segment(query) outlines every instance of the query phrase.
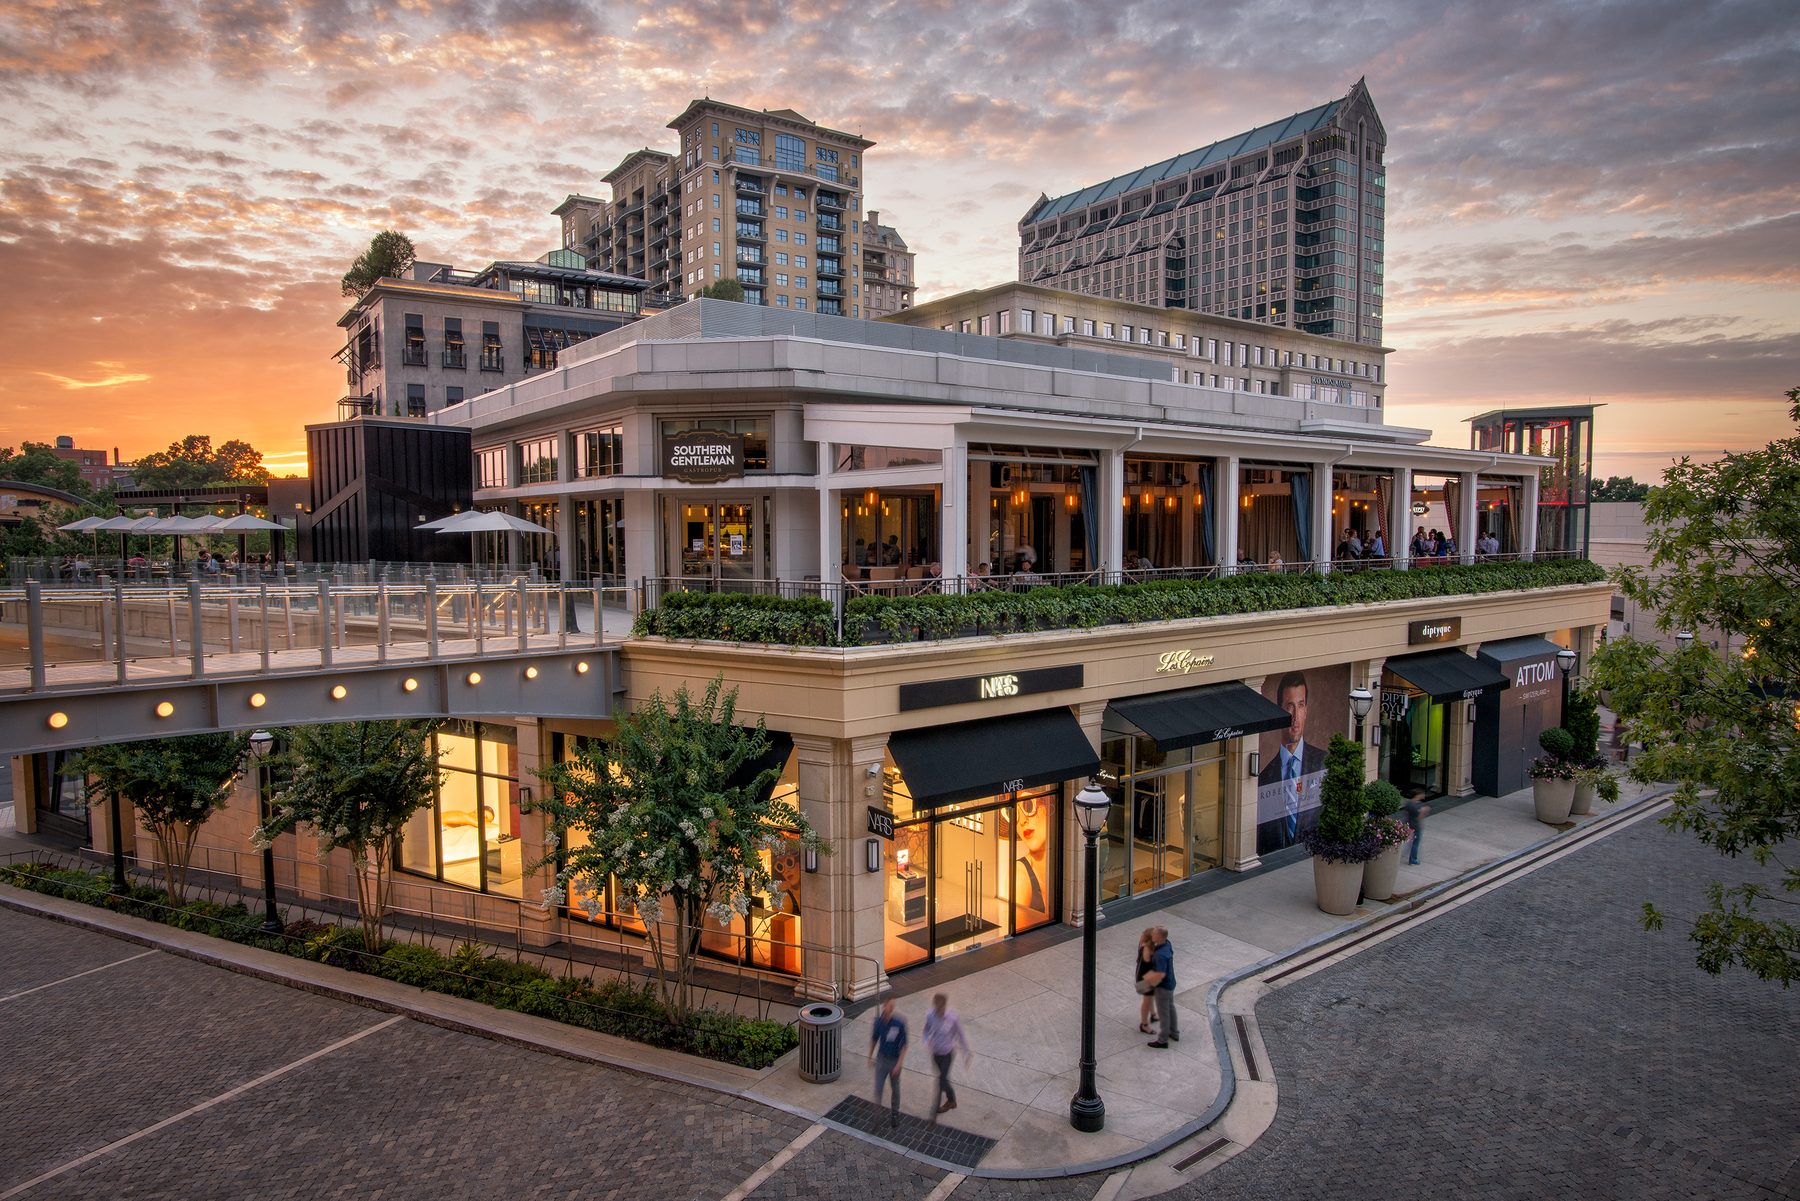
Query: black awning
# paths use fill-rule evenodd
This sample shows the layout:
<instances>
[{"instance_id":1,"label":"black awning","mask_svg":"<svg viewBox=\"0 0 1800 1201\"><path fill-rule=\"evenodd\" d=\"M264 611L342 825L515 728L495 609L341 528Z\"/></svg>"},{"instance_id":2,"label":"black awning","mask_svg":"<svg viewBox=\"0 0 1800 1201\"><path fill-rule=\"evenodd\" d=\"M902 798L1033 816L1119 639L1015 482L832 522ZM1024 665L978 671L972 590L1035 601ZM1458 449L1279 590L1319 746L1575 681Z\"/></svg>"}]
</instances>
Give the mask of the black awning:
<instances>
[{"instance_id":1,"label":"black awning","mask_svg":"<svg viewBox=\"0 0 1800 1201\"><path fill-rule=\"evenodd\" d=\"M1526 636L1517 638L1481 643L1479 650L1480 657L1491 660L1497 665L1507 664L1529 659L1536 659L1548 656L1553 657L1563 650L1559 645L1537 636Z\"/></svg>"},{"instance_id":2,"label":"black awning","mask_svg":"<svg viewBox=\"0 0 1800 1201\"><path fill-rule=\"evenodd\" d=\"M1391 658L1386 661L1385 667L1441 703L1478 697L1485 691L1506 689L1511 681L1491 664L1482 662L1458 650L1438 650Z\"/></svg>"},{"instance_id":3,"label":"black awning","mask_svg":"<svg viewBox=\"0 0 1800 1201\"><path fill-rule=\"evenodd\" d=\"M767 730L769 748L761 755L745 761L726 782L725 787L732 788L749 786L762 772L771 769L783 771L793 748L793 742L790 734L781 731Z\"/></svg>"},{"instance_id":4,"label":"black awning","mask_svg":"<svg viewBox=\"0 0 1800 1201\"><path fill-rule=\"evenodd\" d=\"M1049 710L897 732L890 737L888 749L899 768L917 810L922 810L1097 774L1101 765L1078 721L1065 706Z\"/></svg>"},{"instance_id":5,"label":"black awning","mask_svg":"<svg viewBox=\"0 0 1800 1201\"><path fill-rule=\"evenodd\" d=\"M1292 718L1287 711L1240 682L1232 681L1177 691L1112 701L1108 707L1154 740L1161 751L1176 750L1238 736L1288 728Z\"/></svg>"}]
</instances>

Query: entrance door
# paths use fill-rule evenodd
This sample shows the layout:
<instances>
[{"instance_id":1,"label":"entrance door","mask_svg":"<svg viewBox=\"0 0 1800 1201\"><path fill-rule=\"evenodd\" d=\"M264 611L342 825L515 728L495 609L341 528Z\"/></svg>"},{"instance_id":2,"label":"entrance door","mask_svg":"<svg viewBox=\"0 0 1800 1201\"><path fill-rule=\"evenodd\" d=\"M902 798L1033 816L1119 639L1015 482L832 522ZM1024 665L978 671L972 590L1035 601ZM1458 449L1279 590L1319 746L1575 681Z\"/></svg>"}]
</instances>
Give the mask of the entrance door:
<instances>
[{"instance_id":1,"label":"entrance door","mask_svg":"<svg viewBox=\"0 0 1800 1201\"><path fill-rule=\"evenodd\" d=\"M729 581L758 579L757 529L754 500L714 503L680 503L680 570L683 578Z\"/></svg>"},{"instance_id":2,"label":"entrance door","mask_svg":"<svg viewBox=\"0 0 1800 1201\"><path fill-rule=\"evenodd\" d=\"M1189 828L1190 824L1189 774L1185 769L1168 775L1136 780L1132 788L1135 811L1132 893L1136 894L1188 878L1190 868Z\"/></svg>"},{"instance_id":3,"label":"entrance door","mask_svg":"<svg viewBox=\"0 0 1800 1201\"><path fill-rule=\"evenodd\" d=\"M941 957L980 946L1007 935L1007 916L1002 907L1000 890L1005 887L998 837L1002 814L989 810L933 823L935 844L933 856L935 879L934 937L936 954Z\"/></svg>"}]
</instances>

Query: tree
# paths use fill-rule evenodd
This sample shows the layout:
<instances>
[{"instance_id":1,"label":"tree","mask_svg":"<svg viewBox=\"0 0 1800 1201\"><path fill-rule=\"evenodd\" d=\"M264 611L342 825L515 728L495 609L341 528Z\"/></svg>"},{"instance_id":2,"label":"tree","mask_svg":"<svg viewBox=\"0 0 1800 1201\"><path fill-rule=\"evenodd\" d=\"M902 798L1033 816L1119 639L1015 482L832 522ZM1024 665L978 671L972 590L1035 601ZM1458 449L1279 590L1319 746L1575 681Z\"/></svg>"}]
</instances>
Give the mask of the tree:
<instances>
[{"instance_id":1,"label":"tree","mask_svg":"<svg viewBox=\"0 0 1800 1201\"><path fill-rule=\"evenodd\" d=\"M658 690L635 713L619 716L615 733L599 743L579 747L571 761L539 770L548 787L542 805L565 848L547 861L557 863L555 883L544 895L547 904L564 904L572 890L580 907L595 917L609 876L615 880L622 907L630 906L642 919L657 968L662 999L671 1022L686 1020L692 967L705 916L723 925L747 914L754 896L768 896L772 907L781 905L781 888L764 856L791 840L826 855L831 850L794 806L770 797L780 771L770 768L746 782L733 783L741 768L769 750L769 737L760 718L754 729L736 724L736 689L722 696L722 674L697 703L681 685L669 705ZM570 832L585 834L585 845L573 846Z\"/></svg>"},{"instance_id":2,"label":"tree","mask_svg":"<svg viewBox=\"0 0 1800 1201\"><path fill-rule=\"evenodd\" d=\"M1603 482L1591 483L1589 490L1589 500L1597 502L1641 502L1648 499L1651 489L1649 483L1639 484L1630 475L1622 477L1616 476L1609 477Z\"/></svg>"},{"instance_id":3,"label":"tree","mask_svg":"<svg viewBox=\"0 0 1800 1201\"><path fill-rule=\"evenodd\" d=\"M1700 637L1673 653L1630 637L1612 640L1594 656L1593 675L1643 752L1633 758L1629 774L1639 782L1675 781L1674 807L1662 824L1691 834L1729 859L1746 853L1759 864L1781 866L1780 893L1800 893L1800 870L1779 860L1781 845L1800 834L1800 550L1800 436L1706 464L1685 459L1669 468L1646 502L1648 569L1618 568L1612 578L1625 595L1655 613L1661 630L1718 631L1724 654ZM1800 904L1754 881L1729 885L1716 881L1707 887L1708 906L1689 930L1700 967L1714 975L1733 965L1788 986L1800 971L1800 928L1790 918L1765 916L1764 907ZM1663 928L1663 915L1646 903L1643 920L1647 929ZM1791 419L1800 424L1799 388L1788 392Z\"/></svg>"},{"instance_id":4,"label":"tree","mask_svg":"<svg viewBox=\"0 0 1800 1201\"><path fill-rule=\"evenodd\" d=\"M171 906L181 908L185 903L185 885L193 844L201 826L228 802L233 785L244 768L249 749L248 734L217 733L99 746L85 749L63 768L64 774L83 780L84 798L91 806L108 800L133 806L158 844Z\"/></svg>"},{"instance_id":5,"label":"tree","mask_svg":"<svg viewBox=\"0 0 1800 1201\"><path fill-rule=\"evenodd\" d=\"M361 298L382 278L403 278L415 262L416 252L412 241L405 234L385 229L374 236L367 251L354 260L348 272L342 277L341 288L343 295Z\"/></svg>"},{"instance_id":6,"label":"tree","mask_svg":"<svg viewBox=\"0 0 1800 1201\"><path fill-rule=\"evenodd\" d=\"M697 297L715 298L729 301L740 302L744 300L744 291L742 287L737 281L728 279L719 281L702 289L696 293Z\"/></svg>"},{"instance_id":7,"label":"tree","mask_svg":"<svg viewBox=\"0 0 1800 1201\"><path fill-rule=\"evenodd\" d=\"M318 835L320 855L339 848L349 851L356 881L364 951L379 953L390 892L392 851L411 816L434 800L441 775L431 737L436 723L424 721L360 721L291 728L280 734L289 744L282 763L293 774L276 788L270 817L257 831L252 842L259 850L296 825L307 825Z\"/></svg>"},{"instance_id":8,"label":"tree","mask_svg":"<svg viewBox=\"0 0 1800 1201\"><path fill-rule=\"evenodd\" d=\"M94 489L83 479L78 463L57 457L51 444L25 441L17 453L11 446L0 447L0 479L45 486L84 497L91 497Z\"/></svg>"},{"instance_id":9,"label":"tree","mask_svg":"<svg viewBox=\"0 0 1800 1201\"><path fill-rule=\"evenodd\" d=\"M1317 827L1320 839L1335 842L1349 842L1361 836L1368 807L1364 792L1364 754L1362 745L1335 733L1328 744L1324 779L1321 788L1321 811Z\"/></svg>"},{"instance_id":10,"label":"tree","mask_svg":"<svg viewBox=\"0 0 1800 1201\"><path fill-rule=\"evenodd\" d=\"M162 452L155 452L139 457L133 474L140 487L163 489L194 489L232 482L265 482L272 476L262 464L262 455L249 444L239 440L228 441L214 450L209 435L189 435Z\"/></svg>"}]
</instances>

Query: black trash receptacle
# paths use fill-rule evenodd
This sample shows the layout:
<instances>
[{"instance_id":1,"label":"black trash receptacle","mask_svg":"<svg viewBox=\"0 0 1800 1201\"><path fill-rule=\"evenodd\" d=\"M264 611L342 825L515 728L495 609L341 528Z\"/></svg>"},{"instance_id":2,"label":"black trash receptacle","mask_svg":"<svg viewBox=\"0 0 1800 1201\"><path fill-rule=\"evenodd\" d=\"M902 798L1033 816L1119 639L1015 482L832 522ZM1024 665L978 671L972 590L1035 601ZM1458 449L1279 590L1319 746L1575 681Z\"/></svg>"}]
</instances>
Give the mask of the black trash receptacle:
<instances>
[{"instance_id":1,"label":"black trash receptacle","mask_svg":"<svg viewBox=\"0 0 1800 1201\"><path fill-rule=\"evenodd\" d=\"M802 1079L814 1083L835 1082L841 1074L842 1062L841 1038L844 1014L841 1008L830 1003L814 1002L801 1007L799 1011L799 1073Z\"/></svg>"}]
</instances>

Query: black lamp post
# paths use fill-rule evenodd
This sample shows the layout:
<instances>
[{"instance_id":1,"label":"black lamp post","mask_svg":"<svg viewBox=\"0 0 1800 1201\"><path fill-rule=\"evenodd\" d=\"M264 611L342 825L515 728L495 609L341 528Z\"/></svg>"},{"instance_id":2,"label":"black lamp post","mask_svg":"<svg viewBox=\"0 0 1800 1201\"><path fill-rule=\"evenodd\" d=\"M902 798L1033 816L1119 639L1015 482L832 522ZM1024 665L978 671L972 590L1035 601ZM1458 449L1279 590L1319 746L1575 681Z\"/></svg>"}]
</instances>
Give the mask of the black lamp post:
<instances>
[{"instance_id":1,"label":"black lamp post","mask_svg":"<svg viewBox=\"0 0 1800 1201\"><path fill-rule=\"evenodd\" d=\"M1373 706L1373 695L1367 687L1357 686L1350 691L1349 698L1350 704L1355 720L1355 740L1360 743L1364 738L1364 721Z\"/></svg>"},{"instance_id":2,"label":"black lamp post","mask_svg":"<svg viewBox=\"0 0 1800 1201\"><path fill-rule=\"evenodd\" d=\"M1557 651L1556 658L1562 673L1561 710L1562 715L1559 725L1566 730L1569 702L1570 676L1578 655L1571 649L1564 648Z\"/></svg>"},{"instance_id":3,"label":"black lamp post","mask_svg":"<svg viewBox=\"0 0 1800 1201\"><path fill-rule=\"evenodd\" d=\"M1096 1089L1096 1037L1095 1032L1096 942L1098 896L1097 867L1097 837L1104 830L1111 802L1094 777L1075 798L1075 814L1085 837L1082 996L1082 1051L1079 1088L1070 1105L1070 1123L1075 1130L1089 1133L1102 1131L1105 1121L1105 1106Z\"/></svg>"},{"instance_id":4,"label":"black lamp post","mask_svg":"<svg viewBox=\"0 0 1800 1201\"><path fill-rule=\"evenodd\" d=\"M109 893L115 896L130 896L130 888L126 875L122 845L122 824L120 810L125 801L116 791L110 801L110 827L114 878Z\"/></svg>"},{"instance_id":5,"label":"black lamp post","mask_svg":"<svg viewBox=\"0 0 1800 1201\"><path fill-rule=\"evenodd\" d=\"M284 926L277 912L273 847L272 842L262 848L265 907L265 917L262 927L264 933L276 936L283 934ZM267 730L257 730L250 738L251 752L256 764L260 819L266 824L269 817L266 759L273 746L274 738Z\"/></svg>"}]
</instances>

